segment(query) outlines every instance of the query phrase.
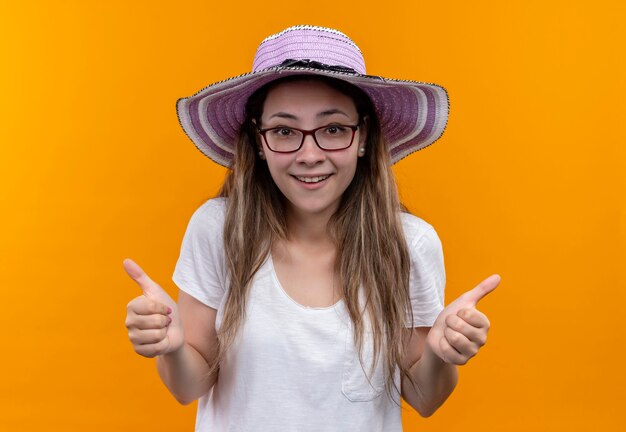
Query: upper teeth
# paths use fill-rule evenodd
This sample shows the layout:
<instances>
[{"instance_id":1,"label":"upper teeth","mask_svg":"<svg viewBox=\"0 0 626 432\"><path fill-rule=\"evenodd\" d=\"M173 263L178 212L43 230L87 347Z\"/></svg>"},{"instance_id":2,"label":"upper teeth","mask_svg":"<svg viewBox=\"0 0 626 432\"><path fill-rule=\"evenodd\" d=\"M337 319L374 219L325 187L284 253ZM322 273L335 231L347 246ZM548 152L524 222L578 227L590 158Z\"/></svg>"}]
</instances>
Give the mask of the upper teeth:
<instances>
[{"instance_id":1,"label":"upper teeth","mask_svg":"<svg viewBox=\"0 0 626 432\"><path fill-rule=\"evenodd\" d=\"M324 180L330 176L331 175L325 175L327 176L309 177L304 177L296 176L297 179L303 182L310 183L315 183Z\"/></svg>"}]
</instances>

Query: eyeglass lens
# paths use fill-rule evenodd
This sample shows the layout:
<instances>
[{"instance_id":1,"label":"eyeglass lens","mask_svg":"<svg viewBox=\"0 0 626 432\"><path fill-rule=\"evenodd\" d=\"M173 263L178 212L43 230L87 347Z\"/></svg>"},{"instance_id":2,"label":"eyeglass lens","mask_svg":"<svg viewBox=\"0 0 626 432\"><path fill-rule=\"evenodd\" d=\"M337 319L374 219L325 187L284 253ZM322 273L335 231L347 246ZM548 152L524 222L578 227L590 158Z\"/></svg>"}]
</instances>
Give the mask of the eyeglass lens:
<instances>
[{"instance_id":1,"label":"eyeglass lens","mask_svg":"<svg viewBox=\"0 0 626 432\"><path fill-rule=\"evenodd\" d=\"M312 133L318 145L325 150L338 150L346 148L351 145L354 135L354 129L348 126L340 125L330 125L315 130L306 134L308 135ZM279 152L289 152L298 150L303 143L306 132L297 129L285 127L267 129L264 134L267 144L271 150Z\"/></svg>"}]
</instances>

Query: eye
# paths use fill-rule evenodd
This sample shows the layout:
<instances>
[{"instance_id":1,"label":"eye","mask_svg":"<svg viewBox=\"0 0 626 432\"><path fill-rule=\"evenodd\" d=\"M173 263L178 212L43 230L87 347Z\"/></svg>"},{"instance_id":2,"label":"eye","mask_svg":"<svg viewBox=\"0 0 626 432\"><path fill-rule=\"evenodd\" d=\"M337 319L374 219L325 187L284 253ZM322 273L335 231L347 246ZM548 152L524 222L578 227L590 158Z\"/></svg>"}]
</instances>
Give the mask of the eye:
<instances>
[{"instance_id":1,"label":"eye","mask_svg":"<svg viewBox=\"0 0 626 432\"><path fill-rule=\"evenodd\" d=\"M279 128L275 128L270 130L271 134L281 137L288 137L294 135L294 130L290 128L285 127L281 127Z\"/></svg>"},{"instance_id":2,"label":"eye","mask_svg":"<svg viewBox=\"0 0 626 432\"><path fill-rule=\"evenodd\" d=\"M342 134L346 132L346 128L342 126L338 125L333 125L326 127L324 130L326 134L331 135L337 135Z\"/></svg>"}]
</instances>

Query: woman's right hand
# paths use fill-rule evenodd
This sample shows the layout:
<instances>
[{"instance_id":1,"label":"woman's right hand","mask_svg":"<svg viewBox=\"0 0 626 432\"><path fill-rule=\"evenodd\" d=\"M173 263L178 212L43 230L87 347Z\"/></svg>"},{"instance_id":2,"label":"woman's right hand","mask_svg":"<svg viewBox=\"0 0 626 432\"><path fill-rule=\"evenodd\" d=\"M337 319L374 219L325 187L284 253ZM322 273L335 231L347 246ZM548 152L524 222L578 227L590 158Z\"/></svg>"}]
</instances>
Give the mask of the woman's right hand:
<instances>
[{"instance_id":1,"label":"woman's right hand","mask_svg":"<svg viewBox=\"0 0 626 432\"><path fill-rule=\"evenodd\" d=\"M143 290L143 295L136 297L127 304L127 315L125 323L129 337L135 351L139 354L146 357L152 357L177 351L184 346L184 333L176 302L157 284L131 259L126 259L123 263L125 269L128 274Z\"/></svg>"}]
</instances>

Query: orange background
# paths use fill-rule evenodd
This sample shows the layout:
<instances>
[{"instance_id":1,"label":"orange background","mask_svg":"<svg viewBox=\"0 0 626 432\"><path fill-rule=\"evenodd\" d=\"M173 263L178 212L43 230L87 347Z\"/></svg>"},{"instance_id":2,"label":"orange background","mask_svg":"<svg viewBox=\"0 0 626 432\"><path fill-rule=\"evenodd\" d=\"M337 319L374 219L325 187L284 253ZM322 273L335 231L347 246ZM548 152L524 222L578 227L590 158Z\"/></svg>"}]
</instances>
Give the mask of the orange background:
<instances>
[{"instance_id":1,"label":"orange background","mask_svg":"<svg viewBox=\"0 0 626 432\"><path fill-rule=\"evenodd\" d=\"M624 1L569 1L344 2L322 0L315 2L238 3L126 1L4 2L0 16L1 69L0 266L3 329L0 345L0 431L135 430L193 430L196 404L180 407L159 380L154 361L134 354L124 327L125 305L141 291L123 272L122 259L132 257L173 296L178 292L171 279L185 227L193 211L217 190L225 172L199 153L179 128L174 102L217 80L249 71L256 46L266 36L296 23L334 26L351 36L363 50L370 74L440 83L449 90L452 116L442 140L395 166L403 200L411 210L435 226L443 242L448 274L447 303L495 271L504 277L501 286L478 305L492 321L488 344L460 372L460 383L451 397L431 419L406 412L405 431L495 431L616 430L625 405L623 364L626 344L624 328L626 216L624 18Z\"/></svg>"}]
</instances>

